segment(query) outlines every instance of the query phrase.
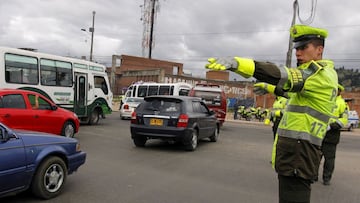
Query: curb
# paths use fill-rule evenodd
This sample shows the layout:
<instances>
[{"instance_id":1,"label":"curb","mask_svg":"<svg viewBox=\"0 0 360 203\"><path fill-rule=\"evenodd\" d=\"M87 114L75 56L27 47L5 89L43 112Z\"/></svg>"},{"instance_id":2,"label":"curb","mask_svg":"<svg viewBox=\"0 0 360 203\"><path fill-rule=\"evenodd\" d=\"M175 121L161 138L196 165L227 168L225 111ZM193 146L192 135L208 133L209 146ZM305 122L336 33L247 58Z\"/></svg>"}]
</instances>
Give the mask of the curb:
<instances>
[{"instance_id":1,"label":"curb","mask_svg":"<svg viewBox=\"0 0 360 203\"><path fill-rule=\"evenodd\" d=\"M255 125L270 126L270 125L263 124L265 123L263 122L257 121L253 121L239 120L230 119L226 119L225 122L238 123L250 124Z\"/></svg>"}]
</instances>

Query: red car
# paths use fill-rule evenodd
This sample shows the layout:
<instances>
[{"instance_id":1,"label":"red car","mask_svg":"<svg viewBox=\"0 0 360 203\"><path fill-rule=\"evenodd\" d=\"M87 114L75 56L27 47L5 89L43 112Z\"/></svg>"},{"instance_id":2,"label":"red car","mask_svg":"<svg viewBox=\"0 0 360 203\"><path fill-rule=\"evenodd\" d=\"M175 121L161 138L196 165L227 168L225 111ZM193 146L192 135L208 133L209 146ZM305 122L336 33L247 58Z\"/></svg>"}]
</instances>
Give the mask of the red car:
<instances>
[{"instance_id":1,"label":"red car","mask_svg":"<svg viewBox=\"0 0 360 203\"><path fill-rule=\"evenodd\" d=\"M0 122L14 129L20 129L50 133L60 135L67 137L72 137L78 132L80 124L79 120L75 113L57 106L57 105L42 95L36 92L26 90L14 89L0 89Z\"/></svg>"}]
</instances>

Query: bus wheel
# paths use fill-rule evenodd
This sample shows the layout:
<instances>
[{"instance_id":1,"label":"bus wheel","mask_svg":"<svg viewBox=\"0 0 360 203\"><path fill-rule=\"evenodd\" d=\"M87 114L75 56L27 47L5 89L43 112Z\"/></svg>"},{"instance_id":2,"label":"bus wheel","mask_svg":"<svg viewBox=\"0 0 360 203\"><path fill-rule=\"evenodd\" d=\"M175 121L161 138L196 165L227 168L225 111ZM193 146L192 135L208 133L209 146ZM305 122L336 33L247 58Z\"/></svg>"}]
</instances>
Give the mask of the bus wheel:
<instances>
[{"instance_id":1,"label":"bus wheel","mask_svg":"<svg viewBox=\"0 0 360 203\"><path fill-rule=\"evenodd\" d=\"M73 123L71 121L67 121L67 123L66 121L63 127L61 135L65 136L66 137L72 137L70 138L74 137L75 132L75 128Z\"/></svg>"},{"instance_id":2,"label":"bus wheel","mask_svg":"<svg viewBox=\"0 0 360 203\"><path fill-rule=\"evenodd\" d=\"M90 119L89 117L89 122L87 122L91 125L96 125L98 122L100 118L100 116L98 110L95 109L91 114Z\"/></svg>"}]
</instances>

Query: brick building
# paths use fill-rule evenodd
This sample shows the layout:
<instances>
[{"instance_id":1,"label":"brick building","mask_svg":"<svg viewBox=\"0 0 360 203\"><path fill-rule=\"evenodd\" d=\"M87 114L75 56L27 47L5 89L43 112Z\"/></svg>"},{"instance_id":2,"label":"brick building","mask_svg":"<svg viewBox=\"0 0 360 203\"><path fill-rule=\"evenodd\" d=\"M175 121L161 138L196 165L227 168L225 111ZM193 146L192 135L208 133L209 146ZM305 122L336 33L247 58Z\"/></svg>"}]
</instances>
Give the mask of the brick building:
<instances>
[{"instance_id":1,"label":"brick building","mask_svg":"<svg viewBox=\"0 0 360 203\"><path fill-rule=\"evenodd\" d=\"M166 61L133 56L125 55L112 55L112 66L110 70L110 79L112 86L113 94L118 95L123 94L127 87L134 82L141 81L163 82L164 74L171 75L183 75L183 64L179 63ZM115 73L112 76L111 73Z\"/></svg>"}]
</instances>

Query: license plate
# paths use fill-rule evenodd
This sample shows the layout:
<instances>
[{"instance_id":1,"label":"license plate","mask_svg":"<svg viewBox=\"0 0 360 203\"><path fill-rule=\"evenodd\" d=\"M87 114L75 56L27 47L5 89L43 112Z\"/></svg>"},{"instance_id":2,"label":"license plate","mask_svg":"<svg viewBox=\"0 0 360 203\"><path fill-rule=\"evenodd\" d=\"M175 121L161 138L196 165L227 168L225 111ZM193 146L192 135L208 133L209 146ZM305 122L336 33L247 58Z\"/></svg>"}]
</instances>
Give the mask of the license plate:
<instances>
[{"instance_id":1,"label":"license plate","mask_svg":"<svg viewBox=\"0 0 360 203\"><path fill-rule=\"evenodd\" d=\"M150 119L150 125L161 126L163 125L163 120L161 119L157 119L154 118Z\"/></svg>"}]
</instances>

